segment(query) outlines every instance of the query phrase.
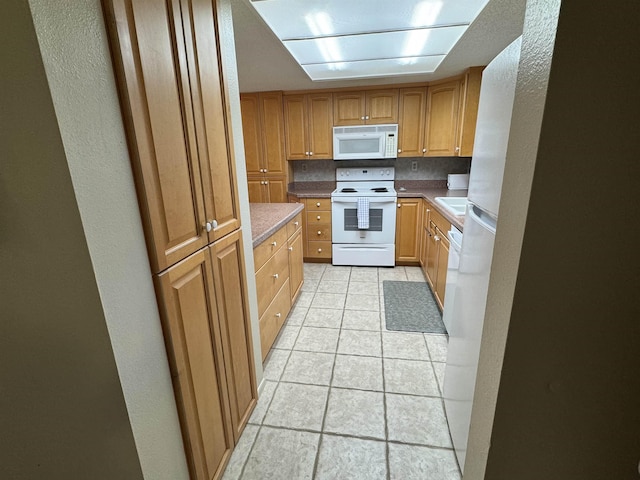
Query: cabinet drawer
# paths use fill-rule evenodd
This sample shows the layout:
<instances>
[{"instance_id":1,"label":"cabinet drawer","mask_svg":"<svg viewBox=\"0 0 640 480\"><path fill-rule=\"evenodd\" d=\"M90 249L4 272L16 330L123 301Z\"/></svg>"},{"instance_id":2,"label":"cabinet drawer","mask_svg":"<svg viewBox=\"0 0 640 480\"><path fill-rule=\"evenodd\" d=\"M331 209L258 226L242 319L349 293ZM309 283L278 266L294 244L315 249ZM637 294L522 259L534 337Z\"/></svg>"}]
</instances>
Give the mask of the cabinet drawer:
<instances>
[{"instance_id":1,"label":"cabinet drawer","mask_svg":"<svg viewBox=\"0 0 640 480\"><path fill-rule=\"evenodd\" d=\"M308 257L315 258L332 258L332 245L331 241L308 241Z\"/></svg>"},{"instance_id":2,"label":"cabinet drawer","mask_svg":"<svg viewBox=\"0 0 640 480\"><path fill-rule=\"evenodd\" d=\"M331 211L331 198L316 198L314 199L306 199L306 207L308 211L317 210Z\"/></svg>"},{"instance_id":3,"label":"cabinet drawer","mask_svg":"<svg viewBox=\"0 0 640 480\"><path fill-rule=\"evenodd\" d=\"M309 228L313 228L313 224L326 224L331 225L331 212L321 211L308 211L307 214L307 224Z\"/></svg>"},{"instance_id":4,"label":"cabinet drawer","mask_svg":"<svg viewBox=\"0 0 640 480\"><path fill-rule=\"evenodd\" d=\"M287 238L291 238L302 225L302 212L298 214L293 219L289 221L286 228L287 234Z\"/></svg>"},{"instance_id":5,"label":"cabinet drawer","mask_svg":"<svg viewBox=\"0 0 640 480\"><path fill-rule=\"evenodd\" d=\"M280 289L271 303L260 318L259 323L262 355L263 362L280 330L290 310L291 304L289 279L287 279Z\"/></svg>"},{"instance_id":6,"label":"cabinet drawer","mask_svg":"<svg viewBox=\"0 0 640 480\"><path fill-rule=\"evenodd\" d=\"M254 248L254 271L257 272L265 263L280 247L286 243L288 237L286 228L281 228L262 243Z\"/></svg>"},{"instance_id":7,"label":"cabinet drawer","mask_svg":"<svg viewBox=\"0 0 640 480\"><path fill-rule=\"evenodd\" d=\"M323 240L332 241L332 234L331 225L319 224L317 225L309 225L307 229L308 237L309 241Z\"/></svg>"},{"instance_id":8,"label":"cabinet drawer","mask_svg":"<svg viewBox=\"0 0 640 480\"><path fill-rule=\"evenodd\" d=\"M450 230L451 224L448 220L445 219L443 215L442 215L431 206L430 219L431 221L436 224L441 231L446 233Z\"/></svg>"},{"instance_id":9,"label":"cabinet drawer","mask_svg":"<svg viewBox=\"0 0 640 480\"><path fill-rule=\"evenodd\" d=\"M272 258L268 260L265 264L256 274L256 285L258 301L258 313L261 317L275 295L289 277L288 252L285 242Z\"/></svg>"}]
</instances>

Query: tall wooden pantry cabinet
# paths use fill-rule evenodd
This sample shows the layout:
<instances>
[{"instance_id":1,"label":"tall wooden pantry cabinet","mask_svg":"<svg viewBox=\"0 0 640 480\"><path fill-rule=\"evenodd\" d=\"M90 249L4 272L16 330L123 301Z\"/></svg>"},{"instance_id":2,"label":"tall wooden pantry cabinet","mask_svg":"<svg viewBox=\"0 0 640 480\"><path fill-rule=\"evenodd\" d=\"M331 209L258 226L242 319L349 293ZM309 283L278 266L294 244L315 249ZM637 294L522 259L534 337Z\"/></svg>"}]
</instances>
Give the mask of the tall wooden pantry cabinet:
<instances>
[{"instance_id":1,"label":"tall wooden pantry cabinet","mask_svg":"<svg viewBox=\"0 0 640 480\"><path fill-rule=\"evenodd\" d=\"M233 449L256 403L257 395L247 297L237 185L228 111L228 101L220 61L215 0L103 0L137 190L181 423L186 454L193 479L216 479L221 477Z\"/></svg>"}]
</instances>

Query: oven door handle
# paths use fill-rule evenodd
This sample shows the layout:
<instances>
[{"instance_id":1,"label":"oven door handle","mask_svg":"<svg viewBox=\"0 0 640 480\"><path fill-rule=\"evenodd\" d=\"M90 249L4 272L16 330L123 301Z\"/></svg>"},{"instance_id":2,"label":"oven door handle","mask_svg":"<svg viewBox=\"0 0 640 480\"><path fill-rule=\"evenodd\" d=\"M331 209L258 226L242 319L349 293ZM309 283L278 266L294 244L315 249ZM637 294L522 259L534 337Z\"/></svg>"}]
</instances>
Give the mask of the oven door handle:
<instances>
[{"instance_id":1,"label":"oven door handle","mask_svg":"<svg viewBox=\"0 0 640 480\"><path fill-rule=\"evenodd\" d=\"M369 202L370 206L376 204L395 204L397 201L397 199L392 197L380 198L373 198L369 197ZM333 198L331 199L332 203L351 204L357 204L357 198L354 197L353 199L347 199Z\"/></svg>"}]
</instances>

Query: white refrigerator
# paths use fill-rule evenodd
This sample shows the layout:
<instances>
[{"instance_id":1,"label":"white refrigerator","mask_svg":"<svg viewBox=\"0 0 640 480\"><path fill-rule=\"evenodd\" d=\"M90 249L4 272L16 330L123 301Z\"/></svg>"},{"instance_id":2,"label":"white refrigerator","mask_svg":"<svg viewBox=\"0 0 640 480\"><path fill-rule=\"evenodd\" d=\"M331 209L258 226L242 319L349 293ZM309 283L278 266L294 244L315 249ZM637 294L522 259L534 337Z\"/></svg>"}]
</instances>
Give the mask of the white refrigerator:
<instances>
[{"instance_id":1,"label":"white refrigerator","mask_svg":"<svg viewBox=\"0 0 640 480\"><path fill-rule=\"evenodd\" d=\"M443 390L445 408L454 447L460 467L464 470L472 407L477 371L495 236L495 232L515 90L521 43L520 37L499 54L483 71L473 155L470 171L467 212L465 218L463 235L453 302L444 308L445 324L449 325L449 343Z\"/></svg>"}]
</instances>

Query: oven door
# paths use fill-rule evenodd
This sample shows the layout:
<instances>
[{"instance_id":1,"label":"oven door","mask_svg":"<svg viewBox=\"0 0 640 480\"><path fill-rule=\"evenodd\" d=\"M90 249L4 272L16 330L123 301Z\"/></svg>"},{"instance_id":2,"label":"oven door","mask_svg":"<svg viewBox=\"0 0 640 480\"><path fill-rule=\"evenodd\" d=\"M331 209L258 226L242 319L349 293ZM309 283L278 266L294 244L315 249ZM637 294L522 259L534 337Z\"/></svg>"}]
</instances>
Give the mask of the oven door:
<instances>
[{"instance_id":1,"label":"oven door","mask_svg":"<svg viewBox=\"0 0 640 480\"><path fill-rule=\"evenodd\" d=\"M386 196L369 196L369 229L362 230L358 228L357 213L357 197L337 197L332 197L332 242L340 244L394 244L395 240L396 214L396 197Z\"/></svg>"}]
</instances>

